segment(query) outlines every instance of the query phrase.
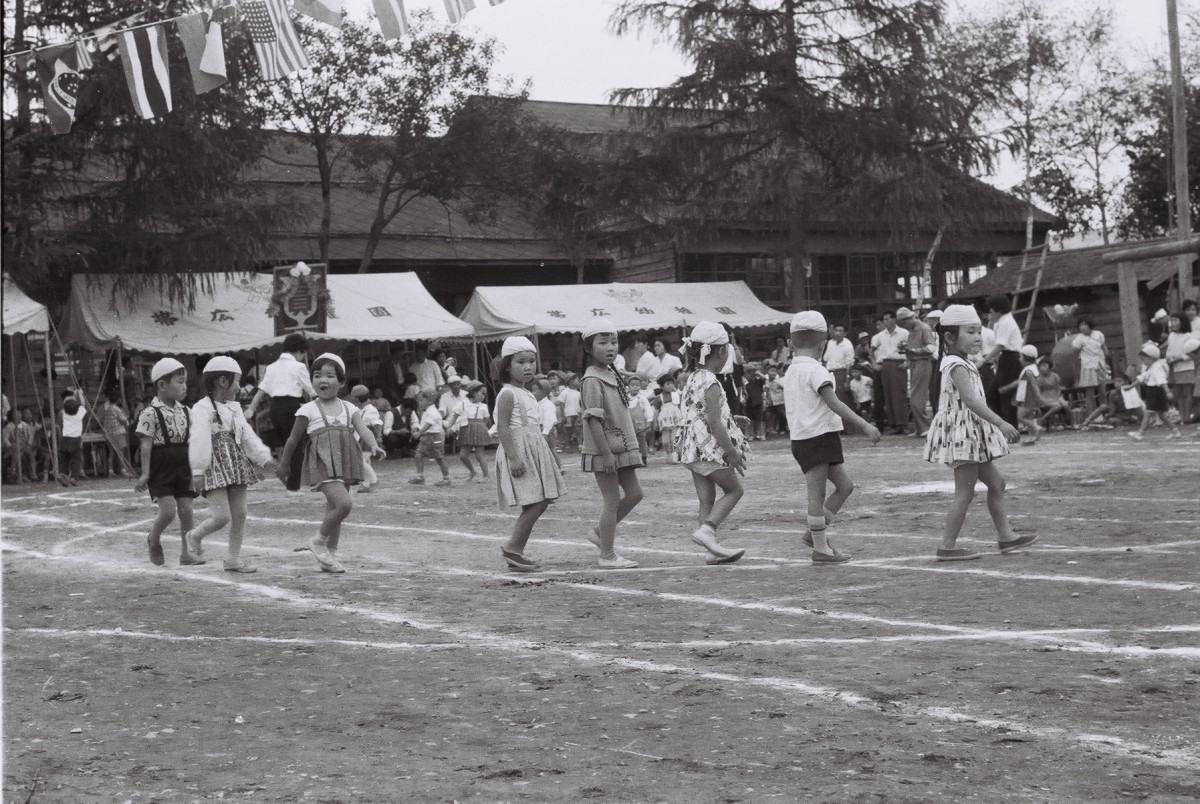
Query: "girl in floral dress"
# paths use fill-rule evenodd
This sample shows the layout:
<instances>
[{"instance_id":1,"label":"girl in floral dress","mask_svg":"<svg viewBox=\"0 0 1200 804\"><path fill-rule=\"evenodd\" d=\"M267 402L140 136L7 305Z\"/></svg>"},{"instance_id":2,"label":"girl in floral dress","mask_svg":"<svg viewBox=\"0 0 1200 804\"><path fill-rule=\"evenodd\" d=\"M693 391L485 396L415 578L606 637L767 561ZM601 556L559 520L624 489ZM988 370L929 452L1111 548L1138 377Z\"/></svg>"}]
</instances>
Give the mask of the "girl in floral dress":
<instances>
[{"instance_id":1,"label":"girl in floral dress","mask_svg":"<svg viewBox=\"0 0 1200 804\"><path fill-rule=\"evenodd\" d=\"M1004 496L1006 482L993 461L1009 453L1008 444L1019 440L1018 430L989 409L985 401L983 384L978 370L968 358L982 349L982 323L973 306L952 304L943 313L938 329L942 347L940 400L938 411L930 425L924 455L927 461L946 464L954 470L955 496L948 514L941 545L935 556L940 562L981 558L981 553L955 546L979 480L987 487L987 502L998 536L1000 553L1007 553L1036 542L1037 536L1014 536L1007 519Z\"/></svg>"},{"instance_id":2,"label":"girl in floral dress","mask_svg":"<svg viewBox=\"0 0 1200 804\"><path fill-rule=\"evenodd\" d=\"M716 531L744 494L739 477L745 470L746 438L733 419L724 391L715 372L725 365L730 346L728 335L723 327L711 322L701 322L684 341L685 353L697 349L698 367L688 378L682 394L681 419L674 459L684 464L691 472L699 503L699 525L692 533L692 541L709 551L708 564L734 563L745 554L745 550L723 547L716 538ZM722 492L720 499L715 498L718 487Z\"/></svg>"},{"instance_id":3,"label":"girl in floral dress","mask_svg":"<svg viewBox=\"0 0 1200 804\"><path fill-rule=\"evenodd\" d=\"M228 549L223 569L230 572L251 573L257 569L241 558L240 553L247 514L246 498L248 485L257 483L258 477L250 462L271 470L277 466L269 450L249 425L239 404L235 400L239 387L240 366L232 357L218 355L207 363L202 373L207 395L193 406L191 415L192 427L188 444L189 461L193 477L193 487L210 500L211 517L184 535L186 549L194 558L202 557L202 538L229 526Z\"/></svg>"}]
</instances>

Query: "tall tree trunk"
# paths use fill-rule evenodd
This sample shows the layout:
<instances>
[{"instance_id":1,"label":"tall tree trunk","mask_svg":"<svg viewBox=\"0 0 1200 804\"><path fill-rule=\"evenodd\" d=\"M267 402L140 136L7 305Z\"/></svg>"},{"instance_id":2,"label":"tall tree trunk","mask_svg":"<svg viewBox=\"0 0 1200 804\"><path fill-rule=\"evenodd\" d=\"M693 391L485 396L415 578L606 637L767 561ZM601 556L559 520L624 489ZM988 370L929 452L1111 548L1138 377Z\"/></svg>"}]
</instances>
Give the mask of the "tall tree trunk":
<instances>
[{"instance_id":1,"label":"tall tree trunk","mask_svg":"<svg viewBox=\"0 0 1200 804\"><path fill-rule=\"evenodd\" d=\"M790 283L791 309L795 311L806 309L809 305L807 290L809 274L812 266L811 257L806 246L806 230L799 216L800 210L796 199L791 196L791 181L786 189L787 251L790 264ZM783 77L788 96L796 95L800 84L797 72L799 49L796 22L797 0L784 0L785 45L788 63ZM790 153L797 155L800 151L799 136L790 129L785 135L787 148Z\"/></svg>"}]
</instances>

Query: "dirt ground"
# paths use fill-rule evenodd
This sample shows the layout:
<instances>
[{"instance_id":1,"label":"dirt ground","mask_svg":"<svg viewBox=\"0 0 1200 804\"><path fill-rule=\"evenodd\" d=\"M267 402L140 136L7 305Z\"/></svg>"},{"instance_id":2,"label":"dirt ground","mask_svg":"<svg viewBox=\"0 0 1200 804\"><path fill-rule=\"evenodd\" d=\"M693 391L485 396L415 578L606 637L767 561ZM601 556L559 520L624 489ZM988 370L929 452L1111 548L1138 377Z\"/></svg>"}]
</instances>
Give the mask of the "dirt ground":
<instances>
[{"instance_id":1,"label":"dirt ground","mask_svg":"<svg viewBox=\"0 0 1200 804\"><path fill-rule=\"evenodd\" d=\"M408 486L409 462L385 461L380 491L359 496L341 542L347 575L322 574L303 546L320 518L318 494L287 495L275 480L252 486L247 554L260 568L254 576L222 572L222 536L207 539L207 566L177 567L178 530L167 543L167 567L149 565L143 535L153 509L126 481L89 481L78 487L7 486L3 501L4 801L599 801L666 802L1020 800L1038 801L1195 800L1200 793L1200 438L1167 442L1161 429L1139 444L1118 432L1052 434L1002 460L1015 527L1042 539L1033 549L1000 557L981 494L968 519L964 543L989 550L984 560L954 565L931 561L952 484L949 470L922 462L916 438L846 439L847 467L859 487L831 534L853 563L815 568L801 544L803 481L782 440L757 445L741 503L722 539L749 551L741 563L712 567L688 540L696 506L688 473L656 456L640 475L647 499L619 531L619 549L642 567L620 572L595 570L595 549L582 537L599 511L595 485L567 454L568 494L539 522L529 551L546 569L536 576L508 573L497 552L513 516L496 508L494 484L466 484L458 464L452 489Z\"/></svg>"}]
</instances>

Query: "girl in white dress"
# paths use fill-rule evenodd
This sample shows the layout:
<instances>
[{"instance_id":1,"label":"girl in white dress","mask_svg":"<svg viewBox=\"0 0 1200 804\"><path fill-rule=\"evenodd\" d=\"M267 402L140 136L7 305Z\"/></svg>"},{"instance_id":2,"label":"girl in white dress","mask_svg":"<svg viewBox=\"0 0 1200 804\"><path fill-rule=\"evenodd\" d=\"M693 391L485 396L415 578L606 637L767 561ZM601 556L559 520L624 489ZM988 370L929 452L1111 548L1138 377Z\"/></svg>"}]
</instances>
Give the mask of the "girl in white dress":
<instances>
[{"instance_id":1,"label":"girl in white dress","mask_svg":"<svg viewBox=\"0 0 1200 804\"><path fill-rule=\"evenodd\" d=\"M979 480L987 487L987 505L998 535L1000 553L1007 553L1036 542L1037 536L1014 536L1007 519L1004 500L1005 481L993 461L1009 453L1008 443L1019 441L1019 431L987 407L979 371L968 358L982 349L982 323L973 306L952 304L944 312L938 327L942 347L941 372L941 391L938 411L930 425L924 455L926 461L943 463L954 469L955 496L948 513L941 546L935 555L940 562L981 558L981 553L955 546Z\"/></svg>"},{"instance_id":2,"label":"girl in white dress","mask_svg":"<svg viewBox=\"0 0 1200 804\"><path fill-rule=\"evenodd\" d=\"M234 401L239 390L240 366L232 357L216 356L206 364L202 373L207 395L193 406L191 414L192 427L188 444L188 453L193 479L193 489L200 491L210 502L211 517L184 535L185 545L192 557L202 557L202 538L229 526L228 547L224 570L238 573L253 573L257 569L240 557L247 512L246 497L248 486L259 480L250 462L267 469L278 468L269 450L249 425L239 404Z\"/></svg>"},{"instance_id":3,"label":"girl in white dress","mask_svg":"<svg viewBox=\"0 0 1200 804\"><path fill-rule=\"evenodd\" d=\"M534 524L552 502L561 495L562 479L554 454L542 434L539 404L528 388L537 373L538 359L534 344L525 337L510 337L504 341L501 352L500 375L506 383L497 396L495 418L500 442L496 456L498 497L501 507L518 507L522 509L515 523L509 540L501 548L501 554L510 568L522 572L536 572L541 566L525 556L524 552Z\"/></svg>"}]
</instances>

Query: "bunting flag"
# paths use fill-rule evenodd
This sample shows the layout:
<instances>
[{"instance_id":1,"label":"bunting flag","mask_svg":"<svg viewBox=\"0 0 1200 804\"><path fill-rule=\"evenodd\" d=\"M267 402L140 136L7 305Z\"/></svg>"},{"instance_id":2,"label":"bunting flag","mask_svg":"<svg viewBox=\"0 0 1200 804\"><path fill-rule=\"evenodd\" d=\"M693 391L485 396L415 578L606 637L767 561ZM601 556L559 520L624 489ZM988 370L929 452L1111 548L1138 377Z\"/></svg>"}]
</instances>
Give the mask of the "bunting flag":
<instances>
[{"instance_id":1,"label":"bunting flag","mask_svg":"<svg viewBox=\"0 0 1200 804\"><path fill-rule=\"evenodd\" d=\"M92 60L80 41L67 44L40 49L33 53L45 99L45 111L54 134L64 134L70 131L73 123L82 79L81 72L92 67Z\"/></svg>"},{"instance_id":2,"label":"bunting flag","mask_svg":"<svg viewBox=\"0 0 1200 804\"><path fill-rule=\"evenodd\" d=\"M119 49L116 35L123 29L132 27L143 22L148 12L142 11L110 24L97 29L91 33L91 37L95 40L97 52L109 61L113 61L119 58Z\"/></svg>"},{"instance_id":3,"label":"bunting flag","mask_svg":"<svg viewBox=\"0 0 1200 804\"><path fill-rule=\"evenodd\" d=\"M340 29L343 23L343 5L342 0L295 0L295 7L297 11L311 18L334 27Z\"/></svg>"},{"instance_id":4,"label":"bunting flag","mask_svg":"<svg viewBox=\"0 0 1200 804\"><path fill-rule=\"evenodd\" d=\"M287 11L285 0L244 0L240 6L265 80L278 80L308 67L309 63Z\"/></svg>"},{"instance_id":5,"label":"bunting flag","mask_svg":"<svg viewBox=\"0 0 1200 804\"><path fill-rule=\"evenodd\" d=\"M402 0L373 0L376 13L384 39L388 41L399 38L406 34L410 28Z\"/></svg>"},{"instance_id":6,"label":"bunting flag","mask_svg":"<svg viewBox=\"0 0 1200 804\"><path fill-rule=\"evenodd\" d=\"M452 24L458 24L467 13L475 9L475 5L474 0L444 0L445 5L448 16Z\"/></svg>"},{"instance_id":7,"label":"bunting flag","mask_svg":"<svg viewBox=\"0 0 1200 804\"><path fill-rule=\"evenodd\" d=\"M209 21L206 12L197 13L179 18L176 22L176 28L185 50L195 91L198 95L210 91L226 83L227 77L221 23L214 21Z\"/></svg>"},{"instance_id":8,"label":"bunting flag","mask_svg":"<svg viewBox=\"0 0 1200 804\"><path fill-rule=\"evenodd\" d=\"M169 75L169 67L165 34L165 23L120 32L117 36L118 46L131 97L136 111L144 119L149 119L169 113L173 107Z\"/></svg>"}]
</instances>

